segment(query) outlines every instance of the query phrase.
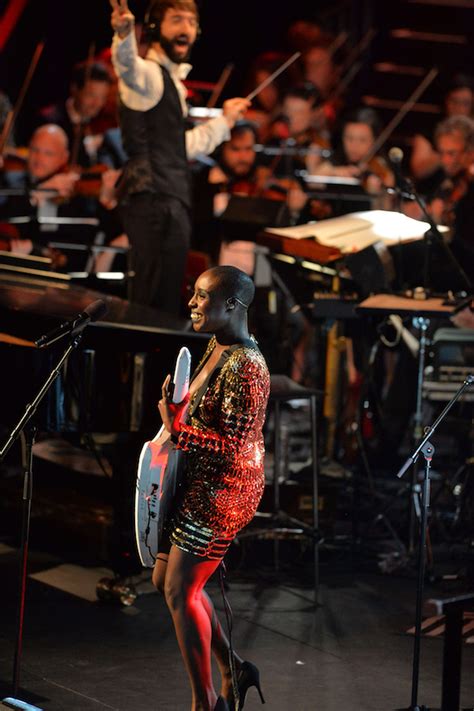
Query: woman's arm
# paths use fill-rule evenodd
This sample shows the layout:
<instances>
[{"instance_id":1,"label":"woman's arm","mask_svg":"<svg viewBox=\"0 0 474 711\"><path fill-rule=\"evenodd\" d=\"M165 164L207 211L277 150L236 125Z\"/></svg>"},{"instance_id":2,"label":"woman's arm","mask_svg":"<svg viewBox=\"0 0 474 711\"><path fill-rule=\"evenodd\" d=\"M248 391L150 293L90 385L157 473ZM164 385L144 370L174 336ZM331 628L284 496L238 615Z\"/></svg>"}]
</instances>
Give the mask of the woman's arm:
<instances>
[{"instance_id":1,"label":"woman's arm","mask_svg":"<svg viewBox=\"0 0 474 711\"><path fill-rule=\"evenodd\" d=\"M220 416L219 429L200 428L190 425L182 424L178 437L178 447L184 451L193 452L206 452L211 453L219 457L232 458L239 452L246 441L250 432L254 429L256 420L266 405L269 389L269 379L268 372L260 361L241 356L232 363L228 363L224 377L222 401L222 406Z\"/></svg>"}]
</instances>

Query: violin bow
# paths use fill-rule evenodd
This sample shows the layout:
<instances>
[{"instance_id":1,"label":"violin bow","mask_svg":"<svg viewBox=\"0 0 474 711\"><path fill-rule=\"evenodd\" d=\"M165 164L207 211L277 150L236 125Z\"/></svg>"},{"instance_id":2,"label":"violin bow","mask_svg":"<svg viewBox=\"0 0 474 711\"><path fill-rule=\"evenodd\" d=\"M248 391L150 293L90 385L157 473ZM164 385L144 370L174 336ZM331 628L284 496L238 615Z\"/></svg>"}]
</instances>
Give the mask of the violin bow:
<instances>
[{"instance_id":1,"label":"violin bow","mask_svg":"<svg viewBox=\"0 0 474 711\"><path fill-rule=\"evenodd\" d=\"M217 82L207 103L207 108L214 108L224 88L234 69L234 63L228 63L224 68Z\"/></svg>"},{"instance_id":2,"label":"violin bow","mask_svg":"<svg viewBox=\"0 0 474 711\"><path fill-rule=\"evenodd\" d=\"M9 113L0 137L0 155L3 155L7 142L9 138L15 122L21 109L24 100L44 48L44 41L40 41L36 47L29 67L18 96L13 108Z\"/></svg>"},{"instance_id":3,"label":"violin bow","mask_svg":"<svg viewBox=\"0 0 474 711\"><path fill-rule=\"evenodd\" d=\"M369 28L358 44L350 51L346 59L341 68L341 74L343 74L351 68L354 63L360 56L370 45L376 35L378 31L373 28Z\"/></svg>"},{"instance_id":4,"label":"violin bow","mask_svg":"<svg viewBox=\"0 0 474 711\"><path fill-rule=\"evenodd\" d=\"M337 50L345 44L349 37L349 33L345 31L341 31L335 38L332 43L328 46L327 50L331 58L335 54Z\"/></svg>"},{"instance_id":5,"label":"violin bow","mask_svg":"<svg viewBox=\"0 0 474 711\"><path fill-rule=\"evenodd\" d=\"M359 166L363 168L373 158L396 128L400 123L404 117L411 109L420 97L437 76L439 72L438 68L433 67L426 75L410 96L377 138L373 145L364 158L360 161Z\"/></svg>"}]
</instances>

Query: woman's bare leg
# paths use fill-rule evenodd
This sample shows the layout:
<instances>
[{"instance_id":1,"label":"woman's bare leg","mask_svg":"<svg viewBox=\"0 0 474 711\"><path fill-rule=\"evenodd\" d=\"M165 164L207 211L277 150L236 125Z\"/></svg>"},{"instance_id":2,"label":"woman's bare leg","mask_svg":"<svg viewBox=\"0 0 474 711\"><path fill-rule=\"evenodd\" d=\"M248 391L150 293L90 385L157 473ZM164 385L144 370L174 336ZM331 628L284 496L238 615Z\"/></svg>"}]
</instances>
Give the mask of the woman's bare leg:
<instances>
[{"instance_id":1,"label":"woman's bare leg","mask_svg":"<svg viewBox=\"0 0 474 711\"><path fill-rule=\"evenodd\" d=\"M229 652L230 648L228 639L219 621L213 604L210 598L206 592L202 589L202 603L208 615L211 625L211 647L216 659L222 679L220 694L226 698L230 698L232 691L232 681L229 657ZM155 587L164 595L165 582L168 559L168 554L159 553L153 572L152 580ZM243 661L234 651L235 666L238 671Z\"/></svg>"},{"instance_id":2,"label":"woman's bare leg","mask_svg":"<svg viewBox=\"0 0 474 711\"><path fill-rule=\"evenodd\" d=\"M225 698L230 699L232 695L232 679L229 655L230 647L228 639L220 623L212 601L206 592L202 591L203 604L211 621L212 633L212 650L216 658L222 680L220 694ZM238 672L243 661L234 651L234 659L236 669Z\"/></svg>"},{"instance_id":3,"label":"woman's bare leg","mask_svg":"<svg viewBox=\"0 0 474 711\"><path fill-rule=\"evenodd\" d=\"M211 651L212 627L208 609L203 600L203 588L209 578L219 565L219 561L198 557L172 546L168 559L164 587L165 598L173 620L177 639L192 687L192 711L210 711L214 708L217 698L212 682Z\"/></svg>"}]
</instances>

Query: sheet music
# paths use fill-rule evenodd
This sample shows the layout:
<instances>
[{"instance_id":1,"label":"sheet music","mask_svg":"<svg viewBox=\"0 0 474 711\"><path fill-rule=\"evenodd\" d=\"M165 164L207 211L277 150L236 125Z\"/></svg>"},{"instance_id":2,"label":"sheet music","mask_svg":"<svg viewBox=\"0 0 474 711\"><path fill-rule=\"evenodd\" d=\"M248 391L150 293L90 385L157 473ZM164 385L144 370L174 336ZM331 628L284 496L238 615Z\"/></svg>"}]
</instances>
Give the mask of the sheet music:
<instances>
[{"instance_id":1,"label":"sheet music","mask_svg":"<svg viewBox=\"0 0 474 711\"><path fill-rule=\"evenodd\" d=\"M354 213L317 222L313 222L293 227L280 228L270 227L266 228L266 232L291 239L298 239L312 238L321 245L338 248L343 253L355 253L381 240L387 246L393 245L399 242L406 242L421 239L429 229L429 224L423 221L413 219L399 212L379 210L373 210ZM442 232L448 229L440 227Z\"/></svg>"}]
</instances>

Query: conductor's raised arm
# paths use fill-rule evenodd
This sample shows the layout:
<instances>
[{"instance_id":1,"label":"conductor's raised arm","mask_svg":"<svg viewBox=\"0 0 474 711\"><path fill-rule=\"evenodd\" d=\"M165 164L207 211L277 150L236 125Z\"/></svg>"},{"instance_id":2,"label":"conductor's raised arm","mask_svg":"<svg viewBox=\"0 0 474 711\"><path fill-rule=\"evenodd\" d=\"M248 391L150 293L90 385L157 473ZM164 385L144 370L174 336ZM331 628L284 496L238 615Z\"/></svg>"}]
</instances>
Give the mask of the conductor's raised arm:
<instances>
[{"instance_id":1,"label":"conductor's raised arm","mask_svg":"<svg viewBox=\"0 0 474 711\"><path fill-rule=\"evenodd\" d=\"M134 27L135 20L134 15L129 11L127 0L109 0L112 8L111 25L113 30L118 34L121 39L123 39L131 33Z\"/></svg>"}]
</instances>

